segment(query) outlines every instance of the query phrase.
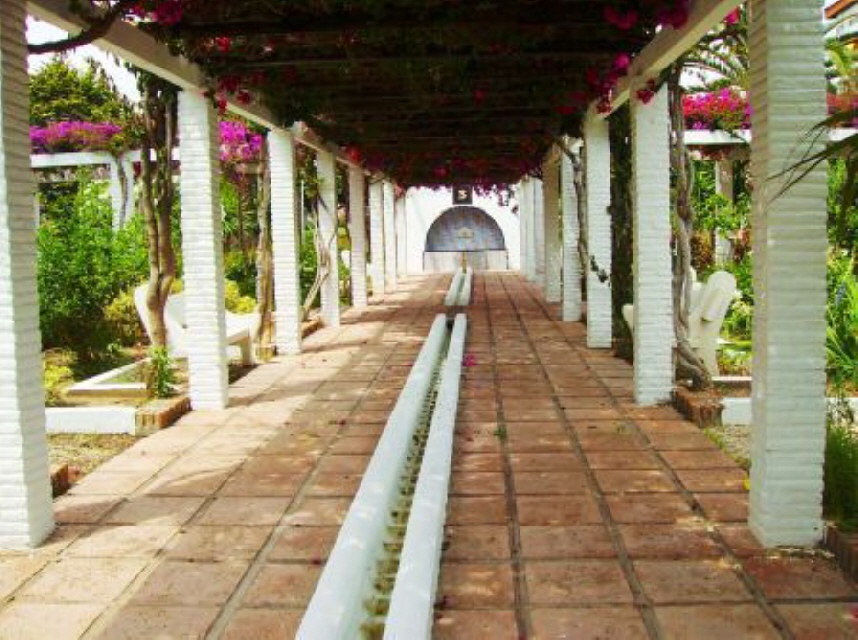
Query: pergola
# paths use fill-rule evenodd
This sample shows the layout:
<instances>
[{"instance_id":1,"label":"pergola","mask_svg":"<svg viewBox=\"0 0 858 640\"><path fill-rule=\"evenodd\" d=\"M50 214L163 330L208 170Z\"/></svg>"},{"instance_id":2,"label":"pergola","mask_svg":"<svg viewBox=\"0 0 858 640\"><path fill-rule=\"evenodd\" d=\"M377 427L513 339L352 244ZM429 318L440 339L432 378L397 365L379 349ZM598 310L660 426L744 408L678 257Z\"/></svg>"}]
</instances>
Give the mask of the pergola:
<instances>
[{"instance_id":1,"label":"pergola","mask_svg":"<svg viewBox=\"0 0 858 640\"><path fill-rule=\"evenodd\" d=\"M587 0L463 3L438 1L375 3L292 3L228 2L187 1L180 19L147 30L119 21L106 30L98 44L180 86L181 192L187 314L195 340L189 351L190 395L195 409L222 408L227 401L226 346L224 334L222 233L218 195L217 113L206 89L229 89L229 108L270 129L277 346L282 354L301 350L295 212L295 144L309 144L317 150L322 189L320 231L325 236L335 233L335 163L348 165L352 221L363 221L363 196L369 174L370 249L375 293L395 290L397 274L394 182L402 186L470 183L480 186L516 182L522 229L522 272L542 288L548 301L563 301L563 320L578 321L582 311L571 161L556 145L563 135L584 145L589 256L608 274L611 256L609 111L631 102L634 242L634 385L637 402L645 406L669 400L674 385L670 229L670 133L667 91L653 83L666 68L738 4L737 0L595 2ZM821 1L751 0L751 67L754 287L758 294L754 328L753 433L750 526L765 545L812 544L822 536L821 504L825 411L824 333L826 226L825 175L821 166L783 195L774 176L793 159L801 135L823 118L825 110ZM25 21L27 12L74 32L82 23L63 0L3 0L0 10L0 547L37 546L53 527L44 424L28 123ZM595 348L611 347L611 295L608 283L592 271L586 274L588 345ZM322 292L322 317L329 326L339 322L337 281L329 278ZM366 268L359 259L353 266L356 305L366 305ZM353 226L354 256L364 255L363 224Z\"/></svg>"}]
</instances>

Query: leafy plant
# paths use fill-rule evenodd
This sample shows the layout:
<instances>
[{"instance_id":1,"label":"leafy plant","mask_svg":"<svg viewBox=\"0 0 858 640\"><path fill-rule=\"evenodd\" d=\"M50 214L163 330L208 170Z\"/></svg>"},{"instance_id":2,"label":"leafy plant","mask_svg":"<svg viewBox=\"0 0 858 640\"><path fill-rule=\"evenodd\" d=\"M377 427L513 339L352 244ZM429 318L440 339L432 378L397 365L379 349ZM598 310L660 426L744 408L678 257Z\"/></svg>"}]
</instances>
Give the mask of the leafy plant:
<instances>
[{"instance_id":1,"label":"leafy plant","mask_svg":"<svg viewBox=\"0 0 858 640\"><path fill-rule=\"evenodd\" d=\"M858 521L858 432L856 428L855 416L846 399L841 396L829 405L827 423L824 474L823 506L825 515L834 520L852 522Z\"/></svg>"},{"instance_id":2,"label":"leafy plant","mask_svg":"<svg viewBox=\"0 0 858 640\"><path fill-rule=\"evenodd\" d=\"M68 350L57 349L46 352L43 361L43 377L46 406L62 406L65 401L63 393L66 387L74 381L73 366L76 360L75 354Z\"/></svg>"},{"instance_id":3,"label":"leafy plant","mask_svg":"<svg viewBox=\"0 0 858 640\"><path fill-rule=\"evenodd\" d=\"M242 295L239 285L235 282L231 280L226 280L224 284L225 302L225 309L234 313L250 313L254 311L256 306L256 301L253 297Z\"/></svg>"},{"instance_id":4,"label":"leafy plant","mask_svg":"<svg viewBox=\"0 0 858 640\"><path fill-rule=\"evenodd\" d=\"M39 289L40 321L44 345L48 347L62 346L72 348L82 355L102 348L114 339L103 310L121 293L144 279L147 272L146 248L140 220L136 218L126 227L115 234L111 227L112 212L105 186L92 180L90 175L83 173L73 198L58 201L60 212L51 211L53 203L46 203L48 210L37 236L38 248L37 276Z\"/></svg>"},{"instance_id":5,"label":"leafy plant","mask_svg":"<svg viewBox=\"0 0 858 640\"><path fill-rule=\"evenodd\" d=\"M157 346L151 348L149 352L149 359L145 368L145 377L146 387L150 397L159 398L166 398L172 396L175 392L175 387L177 380L175 365L165 346Z\"/></svg>"},{"instance_id":6,"label":"leafy plant","mask_svg":"<svg viewBox=\"0 0 858 640\"><path fill-rule=\"evenodd\" d=\"M846 386L853 389L858 389L858 283L855 276L848 270L849 262L845 256L838 259L834 258L829 261L829 298L827 308L827 330L826 335L827 363L829 379L838 386Z\"/></svg>"}]
</instances>

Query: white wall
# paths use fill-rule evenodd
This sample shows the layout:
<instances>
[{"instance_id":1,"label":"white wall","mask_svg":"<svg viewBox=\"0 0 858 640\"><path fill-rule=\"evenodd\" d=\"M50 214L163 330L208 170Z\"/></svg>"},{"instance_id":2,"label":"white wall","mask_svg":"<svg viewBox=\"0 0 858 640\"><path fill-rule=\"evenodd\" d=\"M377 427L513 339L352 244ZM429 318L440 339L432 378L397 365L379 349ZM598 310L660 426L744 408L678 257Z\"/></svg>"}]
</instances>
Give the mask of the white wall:
<instances>
[{"instance_id":1,"label":"white wall","mask_svg":"<svg viewBox=\"0 0 858 640\"><path fill-rule=\"evenodd\" d=\"M405 254L407 258L405 270L408 274L423 274L423 255L428 231L434 221L446 211L453 207L452 190L448 188L436 190L424 188L410 188L406 194L406 213ZM504 236L508 257L509 268L514 271L520 268L520 244L519 217L512 212L517 203L512 198L507 206L500 206L497 196L479 196L474 194L472 206L482 209L497 222Z\"/></svg>"}]
</instances>

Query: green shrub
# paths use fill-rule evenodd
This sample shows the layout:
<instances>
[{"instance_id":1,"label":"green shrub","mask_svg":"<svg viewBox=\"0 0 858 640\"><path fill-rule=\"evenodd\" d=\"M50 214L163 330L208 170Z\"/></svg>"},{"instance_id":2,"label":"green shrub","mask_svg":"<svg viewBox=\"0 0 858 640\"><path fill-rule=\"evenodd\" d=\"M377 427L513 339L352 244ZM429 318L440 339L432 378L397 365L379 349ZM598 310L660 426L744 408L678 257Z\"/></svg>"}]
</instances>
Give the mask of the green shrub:
<instances>
[{"instance_id":1,"label":"green shrub","mask_svg":"<svg viewBox=\"0 0 858 640\"><path fill-rule=\"evenodd\" d=\"M230 251L225 254L224 261L225 278L232 281L238 286L240 296L256 297L256 270L255 253L251 252L246 256L240 251Z\"/></svg>"},{"instance_id":2,"label":"green shrub","mask_svg":"<svg viewBox=\"0 0 858 640\"><path fill-rule=\"evenodd\" d=\"M829 379L838 386L843 386L853 390L858 389L858 283L848 267L849 263L848 257L832 257L829 261L829 295L827 309L827 329L826 336L827 366Z\"/></svg>"},{"instance_id":3,"label":"green shrub","mask_svg":"<svg viewBox=\"0 0 858 640\"><path fill-rule=\"evenodd\" d=\"M301 293L301 302L305 300L315 280L317 272L316 255L316 248L314 242L314 231L313 227L309 226L304 229L301 240L300 253L300 267L299 274Z\"/></svg>"},{"instance_id":4,"label":"green shrub","mask_svg":"<svg viewBox=\"0 0 858 640\"><path fill-rule=\"evenodd\" d=\"M840 521L855 522L858 518L858 434L856 430L855 417L842 397L829 408L827 427L825 456L823 506L826 517Z\"/></svg>"},{"instance_id":5,"label":"green shrub","mask_svg":"<svg viewBox=\"0 0 858 640\"><path fill-rule=\"evenodd\" d=\"M76 357L74 353L68 350L56 349L45 353L43 360L43 377L46 406L61 406L65 403L64 394L65 389L74 382L73 367L76 361Z\"/></svg>"},{"instance_id":6,"label":"green shrub","mask_svg":"<svg viewBox=\"0 0 858 640\"><path fill-rule=\"evenodd\" d=\"M44 222L38 230L38 267L37 274L40 302L40 324L45 347L64 346L83 354L99 350L112 341L111 329L103 311L120 293L142 280L148 272L148 260L143 225L138 216L116 234L111 229L112 210L104 185L92 181L84 174L69 210L67 200L60 198L54 211L52 203L48 203Z\"/></svg>"},{"instance_id":7,"label":"green shrub","mask_svg":"<svg viewBox=\"0 0 858 640\"><path fill-rule=\"evenodd\" d=\"M162 347L152 347L149 352L149 360L145 368L144 374L147 390L150 396L156 398L166 398L172 396L175 392L175 386L177 379L175 365L166 348Z\"/></svg>"},{"instance_id":8,"label":"green shrub","mask_svg":"<svg viewBox=\"0 0 858 640\"><path fill-rule=\"evenodd\" d=\"M144 328L136 308L134 300L134 286L132 288L122 292L107 305L104 310L104 316L112 334L119 343L128 346L143 342L147 339Z\"/></svg>"},{"instance_id":9,"label":"green shrub","mask_svg":"<svg viewBox=\"0 0 858 640\"><path fill-rule=\"evenodd\" d=\"M226 310L235 313L249 313L254 311L256 307L256 300L250 296L242 295L239 285L235 282L231 280L226 280L224 285L225 301L225 306Z\"/></svg>"}]
</instances>

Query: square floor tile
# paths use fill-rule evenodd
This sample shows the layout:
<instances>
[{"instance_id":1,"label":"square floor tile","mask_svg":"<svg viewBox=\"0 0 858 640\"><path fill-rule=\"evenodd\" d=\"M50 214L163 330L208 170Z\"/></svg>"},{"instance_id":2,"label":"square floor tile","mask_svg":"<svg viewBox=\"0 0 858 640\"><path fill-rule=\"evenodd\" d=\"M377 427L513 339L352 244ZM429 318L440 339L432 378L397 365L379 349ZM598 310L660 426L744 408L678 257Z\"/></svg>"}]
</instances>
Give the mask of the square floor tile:
<instances>
[{"instance_id":1,"label":"square floor tile","mask_svg":"<svg viewBox=\"0 0 858 640\"><path fill-rule=\"evenodd\" d=\"M534 631L533 640L646 640L650 637L640 615L632 606L618 605L607 607L532 609L531 616Z\"/></svg>"},{"instance_id":2,"label":"square floor tile","mask_svg":"<svg viewBox=\"0 0 858 640\"><path fill-rule=\"evenodd\" d=\"M579 558L613 558L616 554L606 526L598 525L564 526L520 526L521 555L526 559Z\"/></svg>"},{"instance_id":3,"label":"square floor tile","mask_svg":"<svg viewBox=\"0 0 858 640\"><path fill-rule=\"evenodd\" d=\"M634 562L634 568L642 584L644 591L656 604L679 603L740 602L751 600L751 595L727 561L711 560L687 561L655 561L643 560Z\"/></svg>"},{"instance_id":4,"label":"square floor tile","mask_svg":"<svg viewBox=\"0 0 858 640\"><path fill-rule=\"evenodd\" d=\"M619 563L613 560L575 560L546 562L538 561L530 561L526 563L525 570L530 605L550 605L631 603L632 599L631 591Z\"/></svg>"},{"instance_id":5,"label":"square floor tile","mask_svg":"<svg viewBox=\"0 0 858 640\"><path fill-rule=\"evenodd\" d=\"M496 609L511 608L514 604L514 595L511 566L504 564L464 564L446 562L442 564L438 590L438 598L448 608L457 609L466 608L491 608Z\"/></svg>"},{"instance_id":6,"label":"square floor tile","mask_svg":"<svg viewBox=\"0 0 858 640\"><path fill-rule=\"evenodd\" d=\"M710 604L711 605L656 607L655 612L659 625L667 638L680 638L684 640L697 640L734 639L774 640L781 637L771 622L757 605L750 604L744 605Z\"/></svg>"}]
</instances>

